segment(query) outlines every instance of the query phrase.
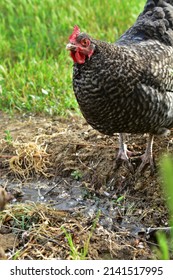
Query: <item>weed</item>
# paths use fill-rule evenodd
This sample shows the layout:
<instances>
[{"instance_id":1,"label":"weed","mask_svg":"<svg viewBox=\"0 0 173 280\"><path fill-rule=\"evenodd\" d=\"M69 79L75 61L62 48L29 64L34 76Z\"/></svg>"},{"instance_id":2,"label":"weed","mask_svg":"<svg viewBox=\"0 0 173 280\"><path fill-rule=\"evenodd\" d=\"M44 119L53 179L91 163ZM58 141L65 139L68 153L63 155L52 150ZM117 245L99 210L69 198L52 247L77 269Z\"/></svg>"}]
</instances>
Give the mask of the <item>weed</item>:
<instances>
[{"instance_id":1,"label":"weed","mask_svg":"<svg viewBox=\"0 0 173 280\"><path fill-rule=\"evenodd\" d=\"M71 175L74 179L79 180L82 178L82 174L80 170L74 170L71 174Z\"/></svg>"},{"instance_id":2,"label":"weed","mask_svg":"<svg viewBox=\"0 0 173 280\"><path fill-rule=\"evenodd\" d=\"M61 228L65 235L67 239L68 244L70 248L70 253L73 260L85 260L87 258L90 242L91 238L96 227L100 216L100 211L98 211L93 223L88 237L84 243L84 244L83 248L79 251L79 250L75 245L73 241L72 235L62 226Z\"/></svg>"},{"instance_id":3,"label":"weed","mask_svg":"<svg viewBox=\"0 0 173 280\"><path fill-rule=\"evenodd\" d=\"M173 228L173 161L170 155L167 155L163 157L161 161L161 175L163 180L163 184L166 198L166 200L169 212L170 220L170 224ZM160 248L160 253L159 251L160 258L165 260L170 259L170 255L169 252L172 251L173 253L173 229L170 234L170 238L168 241L165 234L161 232L162 233L159 233L157 237Z\"/></svg>"},{"instance_id":4,"label":"weed","mask_svg":"<svg viewBox=\"0 0 173 280\"><path fill-rule=\"evenodd\" d=\"M5 135L4 139L6 140L8 144L12 143L12 141L13 139L9 130L6 130L4 131Z\"/></svg>"},{"instance_id":5,"label":"weed","mask_svg":"<svg viewBox=\"0 0 173 280\"><path fill-rule=\"evenodd\" d=\"M156 251L159 257L159 259L165 260L169 260L170 259L169 248L166 236L163 232L157 232L157 233L156 237L158 242L159 248L159 249L160 250Z\"/></svg>"}]
</instances>

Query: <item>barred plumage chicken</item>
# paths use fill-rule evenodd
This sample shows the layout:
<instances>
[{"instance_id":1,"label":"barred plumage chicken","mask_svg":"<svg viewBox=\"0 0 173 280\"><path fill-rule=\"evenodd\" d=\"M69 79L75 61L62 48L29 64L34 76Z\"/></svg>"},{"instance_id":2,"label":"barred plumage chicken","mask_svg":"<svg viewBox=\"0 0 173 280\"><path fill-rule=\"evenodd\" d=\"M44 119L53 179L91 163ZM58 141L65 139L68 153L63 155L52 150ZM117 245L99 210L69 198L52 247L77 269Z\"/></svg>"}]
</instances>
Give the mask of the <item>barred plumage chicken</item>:
<instances>
[{"instance_id":1,"label":"barred plumage chicken","mask_svg":"<svg viewBox=\"0 0 173 280\"><path fill-rule=\"evenodd\" d=\"M138 172L142 171L146 164L150 164L152 172L154 168L152 149L154 135L158 135L167 134L173 126L173 0L148 0L143 11L139 16L135 24L126 32L121 36L117 42L112 44L94 39L89 35L85 33L81 33L79 28L75 26L72 34L69 38L69 42L66 47L69 51L74 62L73 75L73 86L76 97L82 113L87 122L95 129L104 134L111 135L115 133L119 133L120 139L120 147L117 159L121 159L126 161L130 169L132 169L129 159L131 152L127 150L124 138L125 133L149 133L149 139L145 153L141 157L142 161L139 167Z\"/></svg>"}]
</instances>

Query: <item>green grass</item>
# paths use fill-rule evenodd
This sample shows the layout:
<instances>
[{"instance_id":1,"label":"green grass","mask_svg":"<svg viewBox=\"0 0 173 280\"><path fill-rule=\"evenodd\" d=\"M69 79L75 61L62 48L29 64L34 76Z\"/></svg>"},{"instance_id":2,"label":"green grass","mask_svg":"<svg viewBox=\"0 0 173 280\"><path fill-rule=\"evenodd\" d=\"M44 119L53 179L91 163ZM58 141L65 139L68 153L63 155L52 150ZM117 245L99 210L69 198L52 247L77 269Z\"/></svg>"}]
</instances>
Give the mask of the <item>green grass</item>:
<instances>
[{"instance_id":1,"label":"green grass","mask_svg":"<svg viewBox=\"0 0 173 280\"><path fill-rule=\"evenodd\" d=\"M158 256L159 254L160 259L166 260L170 259L170 252L172 257L173 253L173 160L171 155L165 155L161 160L161 165L160 169L161 177L163 181L163 187L166 199L166 203L168 208L169 214L169 223L172 228L170 235L169 240L167 240L166 236L163 232L158 233L157 237L160 251L158 251Z\"/></svg>"},{"instance_id":2,"label":"green grass","mask_svg":"<svg viewBox=\"0 0 173 280\"><path fill-rule=\"evenodd\" d=\"M73 240L71 233L70 233L62 226L61 228L65 235L69 246L70 252L70 253L72 260L83 260L87 259L87 257L89 250L90 242L95 229L98 223L101 212L100 213L100 209L97 213L95 218L93 222L87 238L85 241L83 239L83 248L80 249L80 251L74 243Z\"/></svg>"},{"instance_id":3,"label":"green grass","mask_svg":"<svg viewBox=\"0 0 173 280\"><path fill-rule=\"evenodd\" d=\"M73 94L72 85L72 62L65 48L74 25L79 25L82 31L88 32L95 38L112 42L128 28L135 20L140 11L142 11L145 1L131 0L114 0L110 1L102 0L78 0L74 1L54 0L4 0L0 2L0 103L0 109L10 112L18 111L23 112L44 112L50 114L59 114L63 115L72 110L76 111L78 107Z\"/></svg>"}]
</instances>

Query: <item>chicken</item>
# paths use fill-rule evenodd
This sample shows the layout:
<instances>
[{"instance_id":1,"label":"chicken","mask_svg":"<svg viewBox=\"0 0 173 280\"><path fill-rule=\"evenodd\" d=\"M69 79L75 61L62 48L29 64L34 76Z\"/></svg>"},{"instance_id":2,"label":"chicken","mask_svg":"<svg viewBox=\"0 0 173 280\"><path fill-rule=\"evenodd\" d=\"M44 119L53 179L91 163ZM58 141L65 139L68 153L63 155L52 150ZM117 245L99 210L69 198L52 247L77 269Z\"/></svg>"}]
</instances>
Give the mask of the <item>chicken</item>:
<instances>
[{"instance_id":1,"label":"chicken","mask_svg":"<svg viewBox=\"0 0 173 280\"><path fill-rule=\"evenodd\" d=\"M131 170L133 169L129 159L132 153L127 150L124 137L126 133L139 134L149 133L149 137L145 153L141 157L142 161L138 169L138 173L142 171L146 165L150 164L151 170L154 171L154 166L152 150L154 135L166 135L173 126L173 0L166 1L160 0L148 0L142 12L133 26L122 35L116 43L109 43L94 39L89 35L80 31L79 27L75 26L73 32L69 38L69 42L66 47L69 51L74 62L73 73L73 86L74 92L82 113L87 122L95 129L106 135L112 135L119 132L120 145L117 160L121 159L126 162Z\"/></svg>"}]
</instances>

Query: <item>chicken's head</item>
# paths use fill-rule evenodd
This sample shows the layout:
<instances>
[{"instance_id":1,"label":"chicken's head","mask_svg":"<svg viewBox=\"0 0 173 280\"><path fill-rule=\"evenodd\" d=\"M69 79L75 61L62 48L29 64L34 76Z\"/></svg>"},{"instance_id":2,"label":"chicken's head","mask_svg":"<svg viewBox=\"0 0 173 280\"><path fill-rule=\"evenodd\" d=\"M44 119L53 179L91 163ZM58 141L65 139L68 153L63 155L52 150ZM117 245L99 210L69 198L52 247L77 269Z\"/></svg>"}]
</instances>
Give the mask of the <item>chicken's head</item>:
<instances>
[{"instance_id":1,"label":"chicken's head","mask_svg":"<svg viewBox=\"0 0 173 280\"><path fill-rule=\"evenodd\" d=\"M78 26L75 26L73 32L70 36L69 38L69 42L66 47L66 49L70 51L70 54L74 62L77 63L81 64L85 63L86 58L90 58L92 55L94 51L94 43L93 45L90 38L87 34L83 33L80 33L80 30Z\"/></svg>"}]
</instances>

